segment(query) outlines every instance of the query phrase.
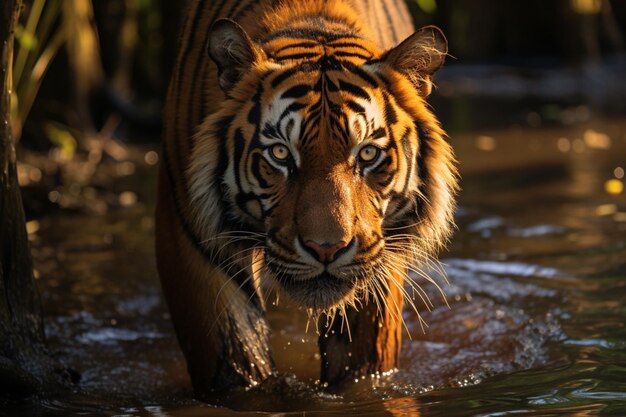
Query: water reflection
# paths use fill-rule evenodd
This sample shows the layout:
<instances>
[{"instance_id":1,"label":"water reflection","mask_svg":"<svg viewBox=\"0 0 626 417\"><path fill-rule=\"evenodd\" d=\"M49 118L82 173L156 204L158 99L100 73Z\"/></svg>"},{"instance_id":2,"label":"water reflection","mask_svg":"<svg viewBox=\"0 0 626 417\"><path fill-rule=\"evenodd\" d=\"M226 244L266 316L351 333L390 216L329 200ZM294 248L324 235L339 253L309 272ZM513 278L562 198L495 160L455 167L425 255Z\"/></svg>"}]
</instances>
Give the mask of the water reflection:
<instances>
[{"instance_id":1,"label":"water reflection","mask_svg":"<svg viewBox=\"0 0 626 417\"><path fill-rule=\"evenodd\" d=\"M404 311L407 327L399 370L389 375L366 378L333 393L325 392L318 381L320 361L314 331L306 332L306 313L283 300L268 312L274 330L272 342L280 375L259 387L219 399L221 405L237 411L205 405L192 400L183 362L160 291L153 260L151 203L140 190L154 180L155 155L143 153L149 172L139 167L136 174L141 186L123 185L116 204L120 209L98 216L60 214L29 223L28 229L43 297L48 335L55 356L82 374L76 396L63 402L43 402L46 415L83 411L106 414L195 415L302 415L346 415L436 416L463 415L592 415L624 411L626 384L626 238L626 199L618 184L623 184L626 149L625 124L609 121L562 129L508 129L453 136L464 177L458 218L459 230L443 260L451 285L446 288L448 307L435 288L418 278L435 304L432 311L420 311L429 326L424 333L413 311Z\"/></svg>"}]
</instances>

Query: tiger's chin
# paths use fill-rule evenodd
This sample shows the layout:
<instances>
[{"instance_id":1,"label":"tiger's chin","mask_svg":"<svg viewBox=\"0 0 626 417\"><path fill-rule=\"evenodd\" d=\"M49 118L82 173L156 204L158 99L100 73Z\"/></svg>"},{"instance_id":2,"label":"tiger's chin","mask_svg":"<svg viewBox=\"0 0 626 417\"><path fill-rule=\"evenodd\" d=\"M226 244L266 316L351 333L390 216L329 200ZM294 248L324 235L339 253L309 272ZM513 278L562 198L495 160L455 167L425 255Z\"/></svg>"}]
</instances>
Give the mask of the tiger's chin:
<instances>
[{"instance_id":1,"label":"tiger's chin","mask_svg":"<svg viewBox=\"0 0 626 417\"><path fill-rule=\"evenodd\" d=\"M286 294L293 300L304 307L312 309L316 313L328 311L345 304L351 304L354 300L358 285L357 280L353 278L339 277L335 276L328 272L324 272L319 275L304 280L285 274L276 275L277 280Z\"/></svg>"}]
</instances>

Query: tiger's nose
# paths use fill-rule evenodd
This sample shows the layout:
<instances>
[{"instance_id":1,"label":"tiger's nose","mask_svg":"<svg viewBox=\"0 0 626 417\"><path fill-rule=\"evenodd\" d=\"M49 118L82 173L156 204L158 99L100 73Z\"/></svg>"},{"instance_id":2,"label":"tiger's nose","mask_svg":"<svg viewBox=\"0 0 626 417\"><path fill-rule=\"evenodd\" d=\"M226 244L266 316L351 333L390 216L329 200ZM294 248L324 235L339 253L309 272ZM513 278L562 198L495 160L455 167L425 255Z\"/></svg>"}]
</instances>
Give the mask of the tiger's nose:
<instances>
[{"instance_id":1,"label":"tiger's nose","mask_svg":"<svg viewBox=\"0 0 626 417\"><path fill-rule=\"evenodd\" d=\"M325 242L321 244L312 240L308 240L303 243L306 250L310 253L320 262L327 264L331 263L337 256L338 252L347 247L349 244L342 240L336 243Z\"/></svg>"}]
</instances>

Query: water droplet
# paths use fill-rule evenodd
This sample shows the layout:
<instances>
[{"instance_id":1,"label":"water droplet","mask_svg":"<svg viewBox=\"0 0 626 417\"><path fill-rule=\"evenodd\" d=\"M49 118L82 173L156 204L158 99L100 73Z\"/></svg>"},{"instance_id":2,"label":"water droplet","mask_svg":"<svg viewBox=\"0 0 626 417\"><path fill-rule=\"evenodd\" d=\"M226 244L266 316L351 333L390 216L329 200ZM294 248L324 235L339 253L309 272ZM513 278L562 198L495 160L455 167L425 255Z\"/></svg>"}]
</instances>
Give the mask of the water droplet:
<instances>
[{"instance_id":1,"label":"water droplet","mask_svg":"<svg viewBox=\"0 0 626 417\"><path fill-rule=\"evenodd\" d=\"M602 204L604 205L597 206L595 210L595 214L599 216L605 216L614 214L617 210L617 206L614 204Z\"/></svg>"},{"instance_id":2,"label":"water droplet","mask_svg":"<svg viewBox=\"0 0 626 417\"><path fill-rule=\"evenodd\" d=\"M557 147L559 151L564 152L568 152L571 148L571 144L569 140L569 139L562 137L557 140Z\"/></svg>"},{"instance_id":3,"label":"water droplet","mask_svg":"<svg viewBox=\"0 0 626 417\"><path fill-rule=\"evenodd\" d=\"M158 163L159 159L158 153L154 151L150 151L146 153L144 157L145 162L149 165L154 165Z\"/></svg>"},{"instance_id":4,"label":"water droplet","mask_svg":"<svg viewBox=\"0 0 626 417\"><path fill-rule=\"evenodd\" d=\"M128 207L133 205L136 204L138 199L136 194L134 192L128 191L124 191L126 192L122 192L119 196L119 201L120 205L124 207Z\"/></svg>"},{"instance_id":5,"label":"water droplet","mask_svg":"<svg viewBox=\"0 0 626 417\"><path fill-rule=\"evenodd\" d=\"M586 145L590 148L599 149L603 149L605 150L611 148L611 139L608 135L604 133L598 132L592 129L587 129L583 135L583 139Z\"/></svg>"},{"instance_id":6,"label":"water droplet","mask_svg":"<svg viewBox=\"0 0 626 417\"><path fill-rule=\"evenodd\" d=\"M29 235L37 233L40 227L40 225L39 221L35 220L33 220L26 223L26 228L27 232Z\"/></svg>"},{"instance_id":7,"label":"water droplet","mask_svg":"<svg viewBox=\"0 0 626 417\"><path fill-rule=\"evenodd\" d=\"M476 144L477 148L483 151L491 151L495 150L496 146L496 141L493 137L484 135L483 135L476 137Z\"/></svg>"},{"instance_id":8,"label":"water droplet","mask_svg":"<svg viewBox=\"0 0 626 417\"><path fill-rule=\"evenodd\" d=\"M60 193L58 191L54 190L50 192L49 191L48 198L52 203L56 203L58 202L60 197Z\"/></svg>"}]
</instances>

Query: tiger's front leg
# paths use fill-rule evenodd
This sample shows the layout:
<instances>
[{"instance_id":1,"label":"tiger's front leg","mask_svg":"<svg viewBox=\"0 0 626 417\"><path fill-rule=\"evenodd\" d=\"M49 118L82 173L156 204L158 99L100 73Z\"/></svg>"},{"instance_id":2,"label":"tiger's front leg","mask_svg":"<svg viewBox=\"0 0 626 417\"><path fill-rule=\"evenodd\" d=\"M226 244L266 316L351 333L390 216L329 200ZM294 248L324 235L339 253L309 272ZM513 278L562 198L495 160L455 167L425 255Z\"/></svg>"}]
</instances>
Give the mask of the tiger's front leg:
<instances>
[{"instance_id":1,"label":"tiger's front leg","mask_svg":"<svg viewBox=\"0 0 626 417\"><path fill-rule=\"evenodd\" d=\"M395 369L399 366L399 359L402 337L402 311L404 300L402 289L403 277L395 273L379 286L381 291L377 296L377 300L370 294L369 299L357 310L353 308L346 309L347 321L337 313L330 327L322 330L319 340L320 351L322 360L321 369L321 380L331 385L336 385L346 380L388 371Z\"/></svg>"},{"instance_id":2,"label":"tiger's front leg","mask_svg":"<svg viewBox=\"0 0 626 417\"><path fill-rule=\"evenodd\" d=\"M324 355L322 379L334 384L349 376L388 371L398 366L402 319L402 279L383 275L395 260L419 261L435 254L450 236L458 178L453 153L437 120L425 100L431 90L432 75L443 64L448 44L440 30L431 26L420 29L399 43L370 39L368 16L358 16L354 1L330 0L326 1L259 2L259 9L239 7L230 10L249 10L250 16L241 19L221 11L229 2L192 1L190 21L195 22L181 39L183 46L168 97L164 131L165 149L173 150L171 184L160 180L159 197L165 201L157 210L157 252L159 272L197 395L203 399L207 387L250 386L271 374L268 333L261 307L247 301L253 293L238 279L206 258L198 260L190 240L210 251L221 251L220 236L248 236L264 251L264 277L301 306L317 314L356 304L360 308L346 312L343 333L339 316L319 344ZM171 204L172 194L181 208L179 215L165 205ZM362 294L361 288L377 289L376 296ZM230 260L246 253L232 250ZM198 54L208 45L208 56Z\"/></svg>"},{"instance_id":3,"label":"tiger's front leg","mask_svg":"<svg viewBox=\"0 0 626 417\"><path fill-rule=\"evenodd\" d=\"M264 380L275 371L269 345L269 327L266 321L263 303L254 283L252 255L241 257L243 266L235 266L230 260L226 264L213 261L214 257L202 252L189 238L185 231L171 196L170 183L162 168L159 175L163 190L159 192L156 214L157 231L156 238L157 266L178 339L187 362L187 367L197 399L210 400L215 395L233 388L251 386Z\"/></svg>"}]
</instances>

